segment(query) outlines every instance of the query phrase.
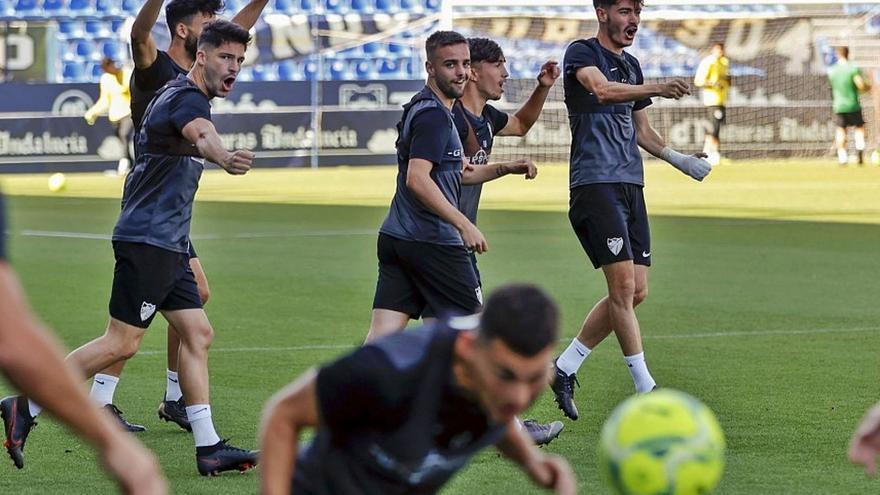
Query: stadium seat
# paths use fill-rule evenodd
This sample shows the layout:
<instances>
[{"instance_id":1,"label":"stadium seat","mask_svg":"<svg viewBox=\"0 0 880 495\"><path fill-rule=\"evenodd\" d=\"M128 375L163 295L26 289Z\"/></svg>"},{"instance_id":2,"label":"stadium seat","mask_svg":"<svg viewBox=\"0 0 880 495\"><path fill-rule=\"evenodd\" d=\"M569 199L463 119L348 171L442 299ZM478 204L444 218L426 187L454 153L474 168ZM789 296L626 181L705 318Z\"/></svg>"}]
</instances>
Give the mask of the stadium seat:
<instances>
[{"instance_id":1,"label":"stadium seat","mask_svg":"<svg viewBox=\"0 0 880 495\"><path fill-rule=\"evenodd\" d=\"M300 0L299 11L301 13L308 13L312 11L315 7L314 1L318 0Z\"/></svg>"},{"instance_id":2,"label":"stadium seat","mask_svg":"<svg viewBox=\"0 0 880 495\"><path fill-rule=\"evenodd\" d=\"M362 14L372 14L375 10L375 3L371 0L351 0L351 11Z\"/></svg>"},{"instance_id":3,"label":"stadium seat","mask_svg":"<svg viewBox=\"0 0 880 495\"><path fill-rule=\"evenodd\" d=\"M348 80L352 79L353 74L349 67L349 64L342 60L336 60L329 64L330 76L331 80Z\"/></svg>"},{"instance_id":4,"label":"stadium seat","mask_svg":"<svg viewBox=\"0 0 880 495\"><path fill-rule=\"evenodd\" d=\"M71 0L68 7L72 16L84 16L91 15L95 12L92 0Z\"/></svg>"},{"instance_id":5,"label":"stadium seat","mask_svg":"<svg viewBox=\"0 0 880 495\"><path fill-rule=\"evenodd\" d=\"M295 6L293 0L274 0L272 3L272 8L273 12L281 13L286 14L294 14L298 10Z\"/></svg>"},{"instance_id":6,"label":"stadium seat","mask_svg":"<svg viewBox=\"0 0 880 495\"><path fill-rule=\"evenodd\" d=\"M88 59L95 58L94 55L95 45L93 41L80 39L74 42L73 51L76 55L82 59Z\"/></svg>"},{"instance_id":7,"label":"stadium seat","mask_svg":"<svg viewBox=\"0 0 880 495\"><path fill-rule=\"evenodd\" d=\"M309 81L313 80L317 77L318 67L317 63L310 60L305 63L303 67L303 71L304 79Z\"/></svg>"},{"instance_id":8,"label":"stadium seat","mask_svg":"<svg viewBox=\"0 0 880 495\"><path fill-rule=\"evenodd\" d=\"M406 44L395 42L391 42L387 44L387 51L390 56L407 57L412 56L412 50L410 46Z\"/></svg>"},{"instance_id":9,"label":"stadium seat","mask_svg":"<svg viewBox=\"0 0 880 495\"><path fill-rule=\"evenodd\" d=\"M354 73L358 80L367 80L376 78L377 75L374 61L367 59L362 59L353 62L354 68Z\"/></svg>"},{"instance_id":10,"label":"stadium seat","mask_svg":"<svg viewBox=\"0 0 880 495\"><path fill-rule=\"evenodd\" d=\"M123 44L114 40L107 40L101 45L101 49L100 51L102 56L111 58L117 61L122 61L128 58Z\"/></svg>"},{"instance_id":11,"label":"stadium seat","mask_svg":"<svg viewBox=\"0 0 880 495\"><path fill-rule=\"evenodd\" d=\"M325 11L329 13L336 14L348 12L350 8L350 4L343 0L322 0Z\"/></svg>"},{"instance_id":12,"label":"stadium seat","mask_svg":"<svg viewBox=\"0 0 880 495\"><path fill-rule=\"evenodd\" d=\"M49 17L60 17L66 14L66 0L44 0L42 6L44 13Z\"/></svg>"},{"instance_id":13,"label":"stadium seat","mask_svg":"<svg viewBox=\"0 0 880 495\"><path fill-rule=\"evenodd\" d=\"M17 0L15 4L15 13L18 15L30 15L37 12L37 4L36 0Z\"/></svg>"},{"instance_id":14,"label":"stadium seat","mask_svg":"<svg viewBox=\"0 0 880 495\"><path fill-rule=\"evenodd\" d=\"M249 82L254 80L253 67L242 67L236 79L236 82Z\"/></svg>"},{"instance_id":15,"label":"stadium seat","mask_svg":"<svg viewBox=\"0 0 880 495\"><path fill-rule=\"evenodd\" d=\"M59 32L62 38L67 39L73 39L82 37L84 34L84 29L81 22L73 20L61 20L59 23Z\"/></svg>"},{"instance_id":16,"label":"stadium seat","mask_svg":"<svg viewBox=\"0 0 880 495\"><path fill-rule=\"evenodd\" d=\"M419 13L423 12L423 6L421 0L400 0L400 11L408 13Z\"/></svg>"},{"instance_id":17,"label":"stadium seat","mask_svg":"<svg viewBox=\"0 0 880 495\"><path fill-rule=\"evenodd\" d=\"M86 78L91 80L95 82L99 82L100 78L104 73L100 63L93 63L88 66L89 67L86 73Z\"/></svg>"},{"instance_id":18,"label":"stadium seat","mask_svg":"<svg viewBox=\"0 0 880 495\"><path fill-rule=\"evenodd\" d=\"M84 64L80 62L67 62L63 63L62 76L65 82L77 82L83 80L85 72Z\"/></svg>"},{"instance_id":19,"label":"stadium seat","mask_svg":"<svg viewBox=\"0 0 880 495\"><path fill-rule=\"evenodd\" d=\"M377 12L387 13L391 13L399 11L398 7L393 0L376 0L375 8Z\"/></svg>"},{"instance_id":20,"label":"stadium seat","mask_svg":"<svg viewBox=\"0 0 880 495\"><path fill-rule=\"evenodd\" d=\"M300 81L305 79L302 64L291 60L285 60L279 63L278 70L279 79L283 81Z\"/></svg>"},{"instance_id":21,"label":"stadium seat","mask_svg":"<svg viewBox=\"0 0 880 495\"><path fill-rule=\"evenodd\" d=\"M121 5L121 10L128 14L136 15L139 10L141 6L141 2L137 0L122 0Z\"/></svg>"},{"instance_id":22,"label":"stadium seat","mask_svg":"<svg viewBox=\"0 0 880 495\"><path fill-rule=\"evenodd\" d=\"M400 68L396 60L390 59L385 58L380 60L378 64L378 72L381 79L395 79L399 72Z\"/></svg>"},{"instance_id":23,"label":"stadium seat","mask_svg":"<svg viewBox=\"0 0 880 495\"><path fill-rule=\"evenodd\" d=\"M385 55L386 51L384 44L376 42L370 42L362 45L363 52L366 56L371 57L380 57Z\"/></svg>"},{"instance_id":24,"label":"stadium seat","mask_svg":"<svg viewBox=\"0 0 880 495\"><path fill-rule=\"evenodd\" d=\"M442 0L424 0L424 9L432 12L436 12L440 10L442 6Z\"/></svg>"},{"instance_id":25,"label":"stadium seat","mask_svg":"<svg viewBox=\"0 0 880 495\"><path fill-rule=\"evenodd\" d=\"M85 32L95 38L109 37L111 34L108 23L102 20L90 19L85 22Z\"/></svg>"},{"instance_id":26,"label":"stadium seat","mask_svg":"<svg viewBox=\"0 0 880 495\"><path fill-rule=\"evenodd\" d=\"M108 16L117 15L121 12L118 6L118 0L95 0L95 10L97 14L103 16Z\"/></svg>"}]
</instances>

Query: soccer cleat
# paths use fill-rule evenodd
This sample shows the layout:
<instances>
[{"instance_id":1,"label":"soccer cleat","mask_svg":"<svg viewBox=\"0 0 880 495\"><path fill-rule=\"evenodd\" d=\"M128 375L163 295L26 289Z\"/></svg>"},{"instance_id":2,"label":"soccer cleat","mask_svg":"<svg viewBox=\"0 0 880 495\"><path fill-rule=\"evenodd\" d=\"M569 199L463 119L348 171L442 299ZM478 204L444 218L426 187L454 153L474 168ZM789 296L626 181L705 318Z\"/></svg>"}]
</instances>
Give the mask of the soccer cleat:
<instances>
[{"instance_id":1,"label":"soccer cleat","mask_svg":"<svg viewBox=\"0 0 880 495\"><path fill-rule=\"evenodd\" d=\"M540 446L547 445L559 436L565 425L560 421L554 421L548 424L543 424L531 419L523 421L523 426L535 445Z\"/></svg>"},{"instance_id":2,"label":"soccer cleat","mask_svg":"<svg viewBox=\"0 0 880 495\"><path fill-rule=\"evenodd\" d=\"M204 476L217 476L222 472L236 470L240 472L244 472L256 466L258 461L258 457L259 451L251 451L242 449L229 445L225 439L212 446L196 447L196 453L197 467L200 474Z\"/></svg>"},{"instance_id":3,"label":"soccer cleat","mask_svg":"<svg viewBox=\"0 0 880 495\"><path fill-rule=\"evenodd\" d=\"M129 432L135 433L147 431L145 426L131 423L124 418L123 413L118 407L113 404L107 404L103 407L118 420L123 429Z\"/></svg>"},{"instance_id":4,"label":"soccer cleat","mask_svg":"<svg viewBox=\"0 0 880 495\"><path fill-rule=\"evenodd\" d=\"M568 375L558 368L554 362L555 376L551 386L558 406L563 412L565 416L573 420L578 420L578 411L573 399L574 395L574 385L580 386L575 373Z\"/></svg>"},{"instance_id":5,"label":"soccer cleat","mask_svg":"<svg viewBox=\"0 0 880 495\"><path fill-rule=\"evenodd\" d=\"M174 422L186 431L191 432L192 429L187 416L183 399L181 398L175 401L164 401L159 404L158 413L159 418L167 422Z\"/></svg>"},{"instance_id":6,"label":"soccer cleat","mask_svg":"<svg viewBox=\"0 0 880 495\"><path fill-rule=\"evenodd\" d=\"M24 459L23 450L28 435L33 428L37 423L31 416L29 411L27 398L20 396L10 396L0 400L0 414L3 420L5 429L5 439L4 446L15 465L18 469L22 469L24 465Z\"/></svg>"}]
</instances>

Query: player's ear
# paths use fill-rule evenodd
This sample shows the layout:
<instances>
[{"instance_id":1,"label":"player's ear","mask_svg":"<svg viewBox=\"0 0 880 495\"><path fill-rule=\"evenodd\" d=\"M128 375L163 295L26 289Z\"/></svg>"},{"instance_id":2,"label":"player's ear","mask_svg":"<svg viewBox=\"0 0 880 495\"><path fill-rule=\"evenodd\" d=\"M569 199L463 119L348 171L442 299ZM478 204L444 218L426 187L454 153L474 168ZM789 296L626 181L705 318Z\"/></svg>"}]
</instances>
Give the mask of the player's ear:
<instances>
[{"instance_id":1,"label":"player's ear","mask_svg":"<svg viewBox=\"0 0 880 495\"><path fill-rule=\"evenodd\" d=\"M456 339L455 346L455 352L460 358L466 362L474 362L477 343L477 333L474 331L460 331Z\"/></svg>"},{"instance_id":2,"label":"player's ear","mask_svg":"<svg viewBox=\"0 0 880 495\"><path fill-rule=\"evenodd\" d=\"M608 22L607 21L608 19L606 10L605 9L600 7L596 9L597 18L600 23Z\"/></svg>"},{"instance_id":3,"label":"player's ear","mask_svg":"<svg viewBox=\"0 0 880 495\"><path fill-rule=\"evenodd\" d=\"M183 23L177 23L175 30L176 35L182 39L186 40L188 33L189 28Z\"/></svg>"},{"instance_id":4,"label":"player's ear","mask_svg":"<svg viewBox=\"0 0 880 495\"><path fill-rule=\"evenodd\" d=\"M434 75L433 64L428 60L426 60L425 63L425 67L427 74L431 77L435 76Z\"/></svg>"}]
</instances>

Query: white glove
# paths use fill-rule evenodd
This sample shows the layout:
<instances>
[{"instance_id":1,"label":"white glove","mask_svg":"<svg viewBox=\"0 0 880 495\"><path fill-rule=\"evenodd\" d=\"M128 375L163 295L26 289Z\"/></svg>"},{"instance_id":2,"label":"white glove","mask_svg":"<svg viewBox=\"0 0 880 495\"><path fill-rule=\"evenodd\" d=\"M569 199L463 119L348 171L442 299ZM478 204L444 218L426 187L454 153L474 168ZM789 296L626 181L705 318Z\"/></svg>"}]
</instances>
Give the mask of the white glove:
<instances>
[{"instance_id":1,"label":"white glove","mask_svg":"<svg viewBox=\"0 0 880 495\"><path fill-rule=\"evenodd\" d=\"M700 182L708 175L712 168L711 164L705 160L696 156L683 154L673 150L668 147L664 147L661 153L660 157L682 172Z\"/></svg>"}]
</instances>

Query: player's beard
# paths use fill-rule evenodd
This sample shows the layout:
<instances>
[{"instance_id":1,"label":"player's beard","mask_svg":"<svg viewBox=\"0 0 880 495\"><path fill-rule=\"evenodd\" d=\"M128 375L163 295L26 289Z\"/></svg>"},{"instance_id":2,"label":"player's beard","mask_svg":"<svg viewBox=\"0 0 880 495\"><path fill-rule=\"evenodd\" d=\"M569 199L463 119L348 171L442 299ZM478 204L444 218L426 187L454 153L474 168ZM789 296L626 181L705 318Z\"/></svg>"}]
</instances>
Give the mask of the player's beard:
<instances>
[{"instance_id":1,"label":"player's beard","mask_svg":"<svg viewBox=\"0 0 880 495\"><path fill-rule=\"evenodd\" d=\"M198 37L194 36L191 32L188 32L186 37L184 41L185 50L193 60L195 60L198 47Z\"/></svg>"},{"instance_id":2,"label":"player's beard","mask_svg":"<svg viewBox=\"0 0 880 495\"><path fill-rule=\"evenodd\" d=\"M439 78L436 79L438 89L447 97L452 99L456 99L460 98L463 94L463 90L459 90L459 89L451 83L453 82Z\"/></svg>"}]
</instances>

